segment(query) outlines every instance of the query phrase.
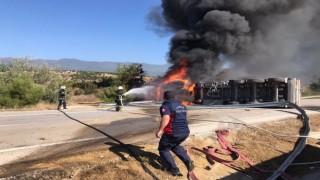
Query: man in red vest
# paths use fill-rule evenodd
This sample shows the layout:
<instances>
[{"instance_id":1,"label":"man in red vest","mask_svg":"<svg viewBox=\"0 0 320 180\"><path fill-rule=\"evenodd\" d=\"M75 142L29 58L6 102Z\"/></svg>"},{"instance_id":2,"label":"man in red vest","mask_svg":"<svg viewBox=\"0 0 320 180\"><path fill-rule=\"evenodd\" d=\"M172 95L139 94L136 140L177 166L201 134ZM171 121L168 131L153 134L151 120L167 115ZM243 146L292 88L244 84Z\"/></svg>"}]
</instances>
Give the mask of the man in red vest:
<instances>
[{"instance_id":1,"label":"man in red vest","mask_svg":"<svg viewBox=\"0 0 320 180\"><path fill-rule=\"evenodd\" d=\"M182 175L173 158L170 152L171 151L179 157L184 163L187 167L188 171L192 171L194 168L194 163L190 158L186 151L180 144L188 138L190 131L188 126L187 115L186 107L178 101L176 100L174 91L166 91L164 94L164 99L165 101L160 108L160 113L162 118L159 129L156 133L156 138L161 138L159 144L158 148L160 155L169 166L169 172L174 176L182 176Z\"/></svg>"}]
</instances>

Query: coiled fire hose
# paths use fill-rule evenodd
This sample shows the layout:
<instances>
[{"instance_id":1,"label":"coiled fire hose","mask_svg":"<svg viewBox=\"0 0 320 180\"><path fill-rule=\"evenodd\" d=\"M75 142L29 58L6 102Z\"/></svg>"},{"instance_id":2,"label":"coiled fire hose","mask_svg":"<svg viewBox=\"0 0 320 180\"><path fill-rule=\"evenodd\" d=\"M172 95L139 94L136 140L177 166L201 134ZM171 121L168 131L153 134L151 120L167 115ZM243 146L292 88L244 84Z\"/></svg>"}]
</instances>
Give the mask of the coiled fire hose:
<instances>
[{"instance_id":1,"label":"coiled fire hose","mask_svg":"<svg viewBox=\"0 0 320 180\"><path fill-rule=\"evenodd\" d=\"M280 176L281 176L286 179L288 177L285 177L283 172L287 169L297 156L301 153L305 146L307 141L307 137L311 137L309 136L310 130L310 125L309 118L305 111L302 108L295 104L290 102L273 102L271 103L267 103L251 105L246 106L247 108L250 107L268 107L283 106L281 107L288 106L294 108L300 112L301 117L304 122L304 130L301 135L292 135L280 134L263 129L246 123L245 122L223 121L216 121L212 120L200 119L188 118L190 119L200 121L206 121L222 123L228 123L244 125L244 126L252 128L266 132L276 136L298 137L297 143L295 148L287 158L278 168L272 175L267 178L268 180L272 180L276 179ZM143 113L139 113L128 111L130 110L125 109L121 97L121 103L122 107L126 112L134 114L146 115L159 117L159 115ZM239 108L239 106L235 105L234 104L233 108ZM211 109L208 107L202 107L204 108L199 108L202 109Z\"/></svg>"}]
</instances>

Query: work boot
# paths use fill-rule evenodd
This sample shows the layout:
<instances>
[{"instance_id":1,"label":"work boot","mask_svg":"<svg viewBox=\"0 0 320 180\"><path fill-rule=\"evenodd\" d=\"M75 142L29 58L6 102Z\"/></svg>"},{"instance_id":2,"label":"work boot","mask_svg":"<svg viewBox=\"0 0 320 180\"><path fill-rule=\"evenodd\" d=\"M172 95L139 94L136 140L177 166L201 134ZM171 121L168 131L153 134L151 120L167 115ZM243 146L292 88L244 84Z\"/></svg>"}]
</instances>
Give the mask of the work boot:
<instances>
[{"instance_id":1,"label":"work boot","mask_svg":"<svg viewBox=\"0 0 320 180\"><path fill-rule=\"evenodd\" d=\"M171 175L176 176L183 176L180 171L179 168L175 168L170 170Z\"/></svg>"},{"instance_id":2,"label":"work boot","mask_svg":"<svg viewBox=\"0 0 320 180\"><path fill-rule=\"evenodd\" d=\"M194 165L194 161L190 161L186 163L187 169L189 172L193 170L194 170L195 166Z\"/></svg>"}]
</instances>

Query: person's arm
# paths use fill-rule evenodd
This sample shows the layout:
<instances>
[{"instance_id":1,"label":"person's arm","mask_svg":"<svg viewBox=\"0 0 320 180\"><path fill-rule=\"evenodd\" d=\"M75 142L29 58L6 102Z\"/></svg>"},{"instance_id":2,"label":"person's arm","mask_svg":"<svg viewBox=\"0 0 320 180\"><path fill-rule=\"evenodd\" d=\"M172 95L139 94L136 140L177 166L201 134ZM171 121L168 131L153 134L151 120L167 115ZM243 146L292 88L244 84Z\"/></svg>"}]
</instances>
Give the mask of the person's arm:
<instances>
[{"instance_id":1,"label":"person's arm","mask_svg":"<svg viewBox=\"0 0 320 180\"><path fill-rule=\"evenodd\" d=\"M163 115L161 121L158 131L156 133L156 137L159 138L162 136L164 129L169 123L170 121L170 116L168 115Z\"/></svg>"}]
</instances>

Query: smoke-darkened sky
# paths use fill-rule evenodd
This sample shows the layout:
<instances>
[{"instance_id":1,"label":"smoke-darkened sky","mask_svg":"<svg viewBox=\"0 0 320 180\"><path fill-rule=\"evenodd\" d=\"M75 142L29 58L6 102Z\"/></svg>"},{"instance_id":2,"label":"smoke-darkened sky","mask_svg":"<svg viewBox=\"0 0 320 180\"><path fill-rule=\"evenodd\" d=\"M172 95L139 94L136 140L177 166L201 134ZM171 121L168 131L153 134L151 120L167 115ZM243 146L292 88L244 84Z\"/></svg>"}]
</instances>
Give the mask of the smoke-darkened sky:
<instances>
[{"instance_id":1,"label":"smoke-darkened sky","mask_svg":"<svg viewBox=\"0 0 320 180\"><path fill-rule=\"evenodd\" d=\"M179 63L183 59L187 59L190 65L188 71L189 77L193 80L208 80L250 78L289 77L297 77L305 80L309 80L315 75L320 75L319 70L320 62L319 58L320 54L319 50L320 46L320 20L317 18L320 13L320 0L173 0L162 0L162 5L151 10L149 18L155 26L155 31L161 35L171 32L175 33L171 40L171 47L168 53L168 62L175 64Z\"/></svg>"}]
</instances>

